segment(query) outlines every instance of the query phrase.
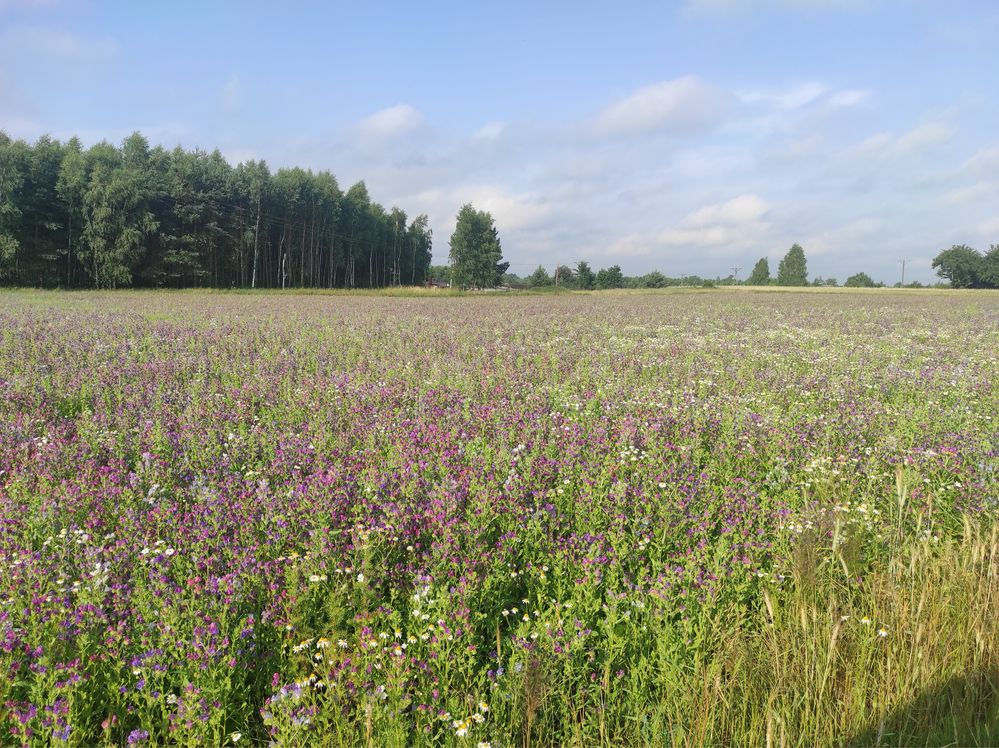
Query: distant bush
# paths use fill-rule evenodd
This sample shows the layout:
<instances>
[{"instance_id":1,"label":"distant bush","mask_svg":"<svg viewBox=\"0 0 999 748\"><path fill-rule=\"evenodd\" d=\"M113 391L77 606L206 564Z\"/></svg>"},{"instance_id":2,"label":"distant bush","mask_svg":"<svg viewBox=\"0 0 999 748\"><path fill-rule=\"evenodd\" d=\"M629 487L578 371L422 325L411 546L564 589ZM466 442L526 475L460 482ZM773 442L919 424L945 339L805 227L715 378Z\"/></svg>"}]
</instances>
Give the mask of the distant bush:
<instances>
[{"instance_id":1,"label":"distant bush","mask_svg":"<svg viewBox=\"0 0 999 748\"><path fill-rule=\"evenodd\" d=\"M876 285L872 278L864 272L861 272L848 277L844 285L847 287L866 287L871 288L876 286Z\"/></svg>"}]
</instances>

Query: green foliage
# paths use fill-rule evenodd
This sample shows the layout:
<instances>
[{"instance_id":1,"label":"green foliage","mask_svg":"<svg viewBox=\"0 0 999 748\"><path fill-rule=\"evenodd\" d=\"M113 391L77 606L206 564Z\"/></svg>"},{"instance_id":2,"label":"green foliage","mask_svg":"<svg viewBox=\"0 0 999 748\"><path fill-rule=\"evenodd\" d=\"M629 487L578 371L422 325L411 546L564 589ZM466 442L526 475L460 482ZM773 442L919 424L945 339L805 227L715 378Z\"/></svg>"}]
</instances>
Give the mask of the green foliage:
<instances>
[{"instance_id":1,"label":"green foliage","mask_svg":"<svg viewBox=\"0 0 999 748\"><path fill-rule=\"evenodd\" d=\"M121 160L113 169L104 163L98 163L91 173L88 189L83 196L85 225L83 230L84 246L79 254L95 286L99 288L113 288L130 285L132 273L141 258L147 236L156 229L157 223L148 207L149 193L145 168L148 156L142 140L133 136L126 141Z\"/></svg>"},{"instance_id":2,"label":"green foliage","mask_svg":"<svg viewBox=\"0 0 999 748\"><path fill-rule=\"evenodd\" d=\"M432 242L427 216L420 215L407 225L407 214L396 206L388 211L371 201L362 182L343 195L333 174L292 168L272 174L264 162L248 161L232 168L218 152L153 149L142 135L136 132L117 147L103 141L86 150L75 137L63 145L45 135L32 146L0 134L0 282L25 285L82 287L169 286L348 288L423 284L430 262Z\"/></svg>"},{"instance_id":3,"label":"green foliage","mask_svg":"<svg viewBox=\"0 0 999 748\"><path fill-rule=\"evenodd\" d=\"M539 265L537 269L528 277L527 282L530 288L534 288L554 285L554 282L552 278L545 269L544 267Z\"/></svg>"},{"instance_id":4,"label":"green foliage","mask_svg":"<svg viewBox=\"0 0 999 748\"><path fill-rule=\"evenodd\" d=\"M411 222L407 231L406 241L411 255L409 262L409 280L412 285L422 284L425 280L432 256L432 231L429 227L429 217L425 214L420 214ZM407 267L403 263L403 278Z\"/></svg>"},{"instance_id":5,"label":"green foliage","mask_svg":"<svg viewBox=\"0 0 999 748\"><path fill-rule=\"evenodd\" d=\"M492 217L488 212L475 210L471 204L465 204L459 211L455 230L450 239L450 257L452 265L452 283L459 287L471 287L484 288L493 287L507 268L500 268L502 260L501 244Z\"/></svg>"},{"instance_id":6,"label":"green foliage","mask_svg":"<svg viewBox=\"0 0 999 748\"><path fill-rule=\"evenodd\" d=\"M596 276L593 272L588 263L584 261L578 261L575 272L578 286L582 290L591 290L595 287L596 281Z\"/></svg>"},{"instance_id":7,"label":"green foliage","mask_svg":"<svg viewBox=\"0 0 999 748\"><path fill-rule=\"evenodd\" d=\"M999 288L999 245L992 245L985 255L966 245L954 245L949 249L941 251L933 260L932 266L940 277L947 279L953 288Z\"/></svg>"},{"instance_id":8,"label":"green foliage","mask_svg":"<svg viewBox=\"0 0 999 748\"><path fill-rule=\"evenodd\" d=\"M595 287L600 290L609 289L622 288L625 284L623 275L620 266L614 265L609 268L602 269L596 274L595 283Z\"/></svg>"},{"instance_id":9,"label":"green foliage","mask_svg":"<svg viewBox=\"0 0 999 748\"><path fill-rule=\"evenodd\" d=\"M15 274L16 270L16 260L18 245L17 240L8 234L0 233L0 279L5 278L9 278Z\"/></svg>"},{"instance_id":10,"label":"green foliage","mask_svg":"<svg viewBox=\"0 0 999 748\"><path fill-rule=\"evenodd\" d=\"M990 250L984 254L982 263L981 278L984 284L990 288L999 288L999 244L994 244L990 246Z\"/></svg>"},{"instance_id":11,"label":"green foliage","mask_svg":"<svg viewBox=\"0 0 999 748\"><path fill-rule=\"evenodd\" d=\"M665 275L658 271L652 271L639 279L642 288L663 288L669 285L669 280Z\"/></svg>"},{"instance_id":12,"label":"green foliage","mask_svg":"<svg viewBox=\"0 0 999 748\"><path fill-rule=\"evenodd\" d=\"M495 266L495 275L493 285L495 286L499 286L503 285L503 280L506 276L510 266L510 262L498 262Z\"/></svg>"},{"instance_id":13,"label":"green foliage","mask_svg":"<svg viewBox=\"0 0 999 748\"><path fill-rule=\"evenodd\" d=\"M754 266L752 271L746 282L747 285L756 286L769 285L771 281L769 266L769 262L767 257L761 257Z\"/></svg>"},{"instance_id":14,"label":"green foliage","mask_svg":"<svg viewBox=\"0 0 999 748\"><path fill-rule=\"evenodd\" d=\"M19 242L17 237L20 224L21 212L18 206L18 200L23 183L23 176L19 167L18 146L0 130L0 281L16 277L16 265Z\"/></svg>"},{"instance_id":15,"label":"green foliage","mask_svg":"<svg viewBox=\"0 0 999 748\"><path fill-rule=\"evenodd\" d=\"M799 244L795 243L780 262L777 281L779 286L808 286L806 258L803 249Z\"/></svg>"},{"instance_id":16,"label":"green foliage","mask_svg":"<svg viewBox=\"0 0 999 748\"><path fill-rule=\"evenodd\" d=\"M527 286L526 280L522 278L515 273L505 272L501 278L500 285L505 287L519 289L526 288Z\"/></svg>"},{"instance_id":17,"label":"green foliage","mask_svg":"<svg viewBox=\"0 0 999 748\"><path fill-rule=\"evenodd\" d=\"M844 285L847 287L864 287L871 288L876 287L876 284L870 276L863 272L862 272L849 276Z\"/></svg>"},{"instance_id":18,"label":"green foliage","mask_svg":"<svg viewBox=\"0 0 999 748\"><path fill-rule=\"evenodd\" d=\"M577 279L572 268L565 265L557 265L553 280L559 287L568 288L577 288Z\"/></svg>"},{"instance_id":19,"label":"green foliage","mask_svg":"<svg viewBox=\"0 0 999 748\"><path fill-rule=\"evenodd\" d=\"M430 265L428 272L428 278L434 283L447 285L450 281L450 276L451 270L450 266L444 265Z\"/></svg>"},{"instance_id":20,"label":"green foliage","mask_svg":"<svg viewBox=\"0 0 999 748\"><path fill-rule=\"evenodd\" d=\"M77 268L77 264L74 260L74 249L78 252L84 224L83 200L87 185L87 161L79 139L74 137L67 143L60 167L56 185L56 194L65 212L66 224L66 259L65 282L68 287L74 284L74 272Z\"/></svg>"},{"instance_id":21,"label":"green foliage","mask_svg":"<svg viewBox=\"0 0 999 748\"><path fill-rule=\"evenodd\" d=\"M933 260L932 266L940 277L946 278L954 288L976 288L981 286L982 257L978 251L965 245L954 245L949 249L941 251Z\"/></svg>"}]
</instances>

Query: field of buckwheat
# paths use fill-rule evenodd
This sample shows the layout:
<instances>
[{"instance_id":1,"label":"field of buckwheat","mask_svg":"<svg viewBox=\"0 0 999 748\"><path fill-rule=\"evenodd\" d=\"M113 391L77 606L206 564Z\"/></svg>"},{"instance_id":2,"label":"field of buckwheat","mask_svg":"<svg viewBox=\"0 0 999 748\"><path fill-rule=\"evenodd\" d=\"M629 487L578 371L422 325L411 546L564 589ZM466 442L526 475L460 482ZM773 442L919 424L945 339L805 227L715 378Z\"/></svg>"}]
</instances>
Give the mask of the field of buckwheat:
<instances>
[{"instance_id":1,"label":"field of buckwheat","mask_svg":"<svg viewBox=\"0 0 999 748\"><path fill-rule=\"evenodd\" d=\"M2 293L0 312L0 745L423 745L474 746L960 744L999 742L999 295L983 293L795 293L710 291L491 297L186 293Z\"/></svg>"}]
</instances>

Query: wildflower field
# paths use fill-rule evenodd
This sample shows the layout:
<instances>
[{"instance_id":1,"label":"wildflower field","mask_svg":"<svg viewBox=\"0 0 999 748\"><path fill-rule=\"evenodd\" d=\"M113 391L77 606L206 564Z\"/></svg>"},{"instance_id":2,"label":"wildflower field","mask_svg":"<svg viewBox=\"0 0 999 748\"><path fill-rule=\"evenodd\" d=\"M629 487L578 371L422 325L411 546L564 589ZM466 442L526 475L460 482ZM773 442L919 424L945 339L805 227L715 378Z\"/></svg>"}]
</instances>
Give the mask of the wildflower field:
<instances>
[{"instance_id":1,"label":"wildflower field","mask_svg":"<svg viewBox=\"0 0 999 748\"><path fill-rule=\"evenodd\" d=\"M0 745L423 745L468 746L998 744L999 740L999 295L973 292L798 293L708 291L422 298L220 293L2 293L0 312Z\"/></svg>"}]
</instances>

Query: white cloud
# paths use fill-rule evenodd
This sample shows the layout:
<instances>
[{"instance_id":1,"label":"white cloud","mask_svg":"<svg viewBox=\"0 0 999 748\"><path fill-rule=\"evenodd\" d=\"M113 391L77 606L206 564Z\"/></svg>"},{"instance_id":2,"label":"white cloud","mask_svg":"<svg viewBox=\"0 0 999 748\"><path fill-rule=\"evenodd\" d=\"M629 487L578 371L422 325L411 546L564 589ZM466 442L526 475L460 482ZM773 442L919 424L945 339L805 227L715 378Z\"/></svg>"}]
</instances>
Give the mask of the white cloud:
<instances>
[{"instance_id":1,"label":"white cloud","mask_svg":"<svg viewBox=\"0 0 999 748\"><path fill-rule=\"evenodd\" d=\"M510 194L501 187L492 185L462 187L458 192L464 196L464 202L470 202L479 210L484 210L492 214L499 230L515 231L536 223L549 214L552 208L541 196L531 193Z\"/></svg>"},{"instance_id":2,"label":"white cloud","mask_svg":"<svg viewBox=\"0 0 999 748\"><path fill-rule=\"evenodd\" d=\"M675 247L697 247L704 248L708 247L717 248L739 244L738 250L742 248L741 244L745 237L743 232L729 226L709 226L699 229L677 228L663 231L656 237L659 244Z\"/></svg>"},{"instance_id":3,"label":"white cloud","mask_svg":"<svg viewBox=\"0 0 999 748\"><path fill-rule=\"evenodd\" d=\"M718 224L729 226L758 222L770 211L769 205L757 195L747 194L732 199L726 202L705 206L688 215L683 222L685 226L696 228L703 228Z\"/></svg>"},{"instance_id":4,"label":"white cloud","mask_svg":"<svg viewBox=\"0 0 999 748\"><path fill-rule=\"evenodd\" d=\"M899 137L893 148L893 155L903 156L922 151L929 147L949 141L956 132L954 128L939 122L932 122L917 127Z\"/></svg>"},{"instance_id":5,"label":"white cloud","mask_svg":"<svg viewBox=\"0 0 999 748\"><path fill-rule=\"evenodd\" d=\"M825 139L820 134L813 134L799 138L793 138L780 144L770 151L764 154L764 159L768 162L779 164L791 164L807 160L824 153L828 150L828 145Z\"/></svg>"},{"instance_id":6,"label":"white cloud","mask_svg":"<svg viewBox=\"0 0 999 748\"><path fill-rule=\"evenodd\" d=\"M462 204L470 203L478 210L489 212L494 218L496 227L502 237L507 232L513 232L535 225L551 213L554 206L548 199L537 194L528 192L514 192L499 184L465 184L446 188L432 188L404 198L402 202L408 206L413 213L425 212L429 214L434 224L443 227L445 243L454 229L456 215Z\"/></svg>"},{"instance_id":7,"label":"white cloud","mask_svg":"<svg viewBox=\"0 0 999 748\"><path fill-rule=\"evenodd\" d=\"M755 137L788 136L800 133L804 127L813 128L832 115L857 106L871 98L871 91L859 89L845 89L837 90L820 81L809 81L782 88L747 89L738 93L738 99L741 105L738 116L731 119L721 131L726 134Z\"/></svg>"},{"instance_id":8,"label":"white cloud","mask_svg":"<svg viewBox=\"0 0 999 748\"><path fill-rule=\"evenodd\" d=\"M962 164L959 171L963 173L974 174L984 174L993 175L999 172L999 147L988 147L980 149Z\"/></svg>"},{"instance_id":9,"label":"white cloud","mask_svg":"<svg viewBox=\"0 0 999 748\"><path fill-rule=\"evenodd\" d=\"M358 129L362 135L375 138L390 138L412 130L421 124L423 118L419 111L407 104L400 104L380 110L361 120L358 124Z\"/></svg>"},{"instance_id":10,"label":"white cloud","mask_svg":"<svg viewBox=\"0 0 999 748\"><path fill-rule=\"evenodd\" d=\"M974 184L958 188L946 193L941 196L941 201L947 204L954 205L964 204L973 202L999 194L999 184L993 182L981 181Z\"/></svg>"},{"instance_id":11,"label":"white cloud","mask_svg":"<svg viewBox=\"0 0 999 748\"><path fill-rule=\"evenodd\" d=\"M500 138L506 130L506 124L502 122L490 122L478 129L473 136L475 140L486 141L494 141Z\"/></svg>"},{"instance_id":12,"label":"white cloud","mask_svg":"<svg viewBox=\"0 0 999 748\"><path fill-rule=\"evenodd\" d=\"M657 243L655 239L638 233L633 233L624 236L618 239L611 244L606 251L607 255L613 257L642 257L651 254L657 247Z\"/></svg>"},{"instance_id":13,"label":"white cloud","mask_svg":"<svg viewBox=\"0 0 999 748\"><path fill-rule=\"evenodd\" d=\"M603 110L598 117L596 124L597 131L602 134L635 134L653 131L661 131L673 134L685 134L708 129L717 122L728 106L729 98L727 94L696 76L689 75L642 88Z\"/></svg>"},{"instance_id":14,"label":"white cloud","mask_svg":"<svg viewBox=\"0 0 999 748\"><path fill-rule=\"evenodd\" d=\"M670 172L676 179L684 181L691 180L717 179L722 180L729 178L735 172L751 170L755 168L755 156L745 145L709 145L679 150L672 155Z\"/></svg>"},{"instance_id":15,"label":"white cloud","mask_svg":"<svg viewBox=\"0 0 999 748\"><path fill-rule=\"evenodd\" d=\"M752 91L741 93L740 98L746 103L766 103L779 110L786 111L798 109L816 101L829 90L827 86L818 82L809 82L779 91Z\"/></svg>"},{"instance_id":16,"label":"white cloud","mask_svg":"<svg viewBox=\"0 0 999 748\"><path fill-rule=\"evenodd\" d=\"M764 220L771 208L759 195L745 194L724 202L704 206L687 215L678 226L665 229L656 238L661 245L679 247L726 248L733 251L740 250L760 236L770 225Z\"/></svg>"},{"instance_id":17,"label":"white cloud","mask_svg":"<svg viewBox=\"0 0 999 748\"><path fill-rule=\"evenodd\" d=\"M712 250L713 255L735 254L752 245L769 229L769 223L764 220L770 211L770 207L759 195L745 194L724 202L706 205L686 215L678 224L649 235L634 233L627 235L611 245L607 253L613 256L638 257L676 248Z\"/></svg>"},{"instance_id":18,"label":"white cloud","mask_svg":"<svg viewBox=\"0 0 999 748\"><path fill-rule=\"evenodd\" d=\"M872 158L881 159L895 159L915 156L952 139L957 132L955 128L940 122L930 122L916 127L898 136L888 132L878 133L867 138L857 145L847 150L846 155L865 160Z\"/></svg>"},{"instance_id":19,"label":"white cloud","mask_svg":"<svg viewBox=\"0 0 999 748\"><path fill-rule=\"evenodd\" d=\"M876 249L885 228L884 222L875 218L861 218L839 227L819 232L805 238L802 243L808 256L819 256L829 254L853 255L866 254Z\"/></svg>"},{"instance_id":20,"label":"white cloud","mask_svg":"<svg viewBox=\"0 0 999 748\"><path fill-rule=\"evenodd\" d=\"M835 109L848 108L858 105L870 99L872 95L870 91L858 89L848 89L833 93L828 97L827 102L830 107Z\"/></svg>"},{"instance_id":21,"label":"white cloud","mask_svg":"<svg viewBox=\"0 0 999 748\"><path fill-rule=\"evenodd\" d=\"M886 154L895 139L891 133L881 132L870 136L848 150L848 154L864 158L869 158L881 155Z\"/></svg>"}]
</instances>

